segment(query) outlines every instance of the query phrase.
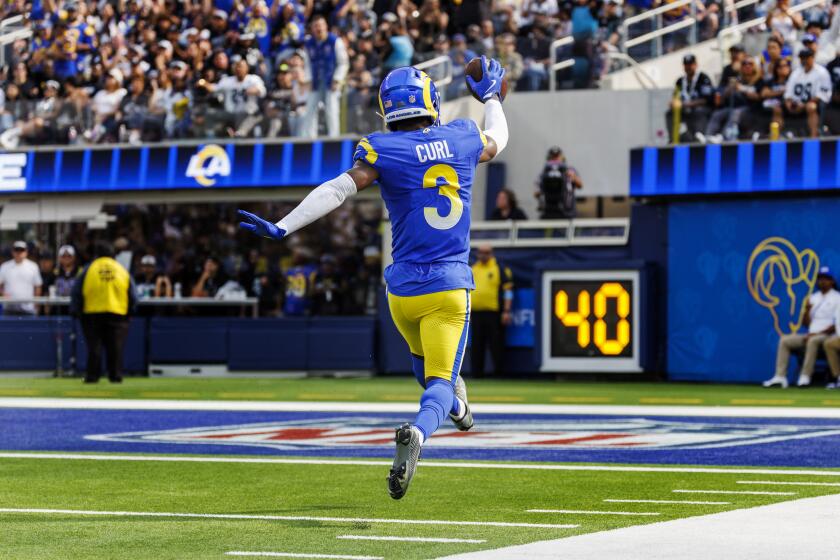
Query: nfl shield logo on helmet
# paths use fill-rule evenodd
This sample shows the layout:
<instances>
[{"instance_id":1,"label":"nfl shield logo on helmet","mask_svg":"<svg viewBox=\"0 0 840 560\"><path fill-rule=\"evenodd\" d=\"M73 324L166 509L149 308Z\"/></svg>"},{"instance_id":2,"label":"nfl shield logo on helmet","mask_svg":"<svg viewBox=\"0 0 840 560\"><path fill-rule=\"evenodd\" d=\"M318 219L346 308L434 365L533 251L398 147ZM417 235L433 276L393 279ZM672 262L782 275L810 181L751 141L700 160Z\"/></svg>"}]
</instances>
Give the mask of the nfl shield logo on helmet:
<instances>
[{"instance_id":1,"label":"nfl shield logo on helmet","mask_svg":"<svg viewBox=\"0 0 840 560\"><path fill-rule=\"evenodd\" d=\"M408 99L409 101L409 103L415 103L416 101L416 97L413 95L409 95Z\"/></svg>"},{"instance_id":2,"label":"nfl shield logo on helmet","mask_svg":"<svg viewBox=\"0 0 840 560\"><path fill-rule=\"evenodd\" d=\"M391 108L393 104L394 103L390 100L386 100L384 104L384 107L387 108Z\"/></svg>"}]
</instances>

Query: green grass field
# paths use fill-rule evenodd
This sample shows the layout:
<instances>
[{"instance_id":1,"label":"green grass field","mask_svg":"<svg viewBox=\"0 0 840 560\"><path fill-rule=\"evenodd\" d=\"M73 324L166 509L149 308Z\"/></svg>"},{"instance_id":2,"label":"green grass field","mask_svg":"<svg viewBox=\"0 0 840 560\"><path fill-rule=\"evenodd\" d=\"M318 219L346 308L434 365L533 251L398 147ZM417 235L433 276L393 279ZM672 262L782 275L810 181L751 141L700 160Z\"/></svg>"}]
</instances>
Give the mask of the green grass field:
<instances>
[{"instance_id":1,"label":"green grass field","mask_svg":"<svg viewBox=\"0 0 840 560\"><path fill-rule=\"evenodd\" d=\"M120 385L113 385L104 381L97 385L83 385L79 379L19 378L0 378L0 397L69 397L211 400L395 402L416 402L421 392L413 378L376 378L334 379L328 378L282 379L273 378L251 379L221 378L216 379L130 378ZM522 380L521 381L468 380L471 401L476 403L545 404L595 404L709 406L765 406L840 407L840 393L819 388L781 390L739 385L714 385L679 383L642 383L620 382L584 383Z\"/></svg>"},{"instance_id":2,"label":"green grass field","mask_svg":"<svg viewBox=\"0 0 840 560\"><path fill-rule=\"evenodd\" d=\"M739 480L840 483L840 476L792 474L769 468L760 473L734 472L732 468L710 467L711 472L667 472L658 467L610 465L610 470L596 470L579 463L563 469L501 468L505 463L486 464L491 468L473 468L478 462L422 461L408 494L401 502L389 499L384 481L391 461L382 459L338 460L322 464L294 462L285 457L236 455L231 462L217 462L218 456L157 456L136 460L105 460L37 457L21 451L0 459L0 558L21 559L186 559L225 558L232 551L333 555L391 559L424 559L756 506L840 492L840 486L739 484ZM84 385L77 379L0 378L0 397L31 397L281 401L416 402L420 392L413 379L127 379L123 385ZM782 391L743 386L637 383L586 383L468 380L471 401L478 403L533 404L683 406L730 406L821 407L840 406L840 395L820 389ZM373 540L369 537L473 540L478 542L401 542ZM772 495L673 493L680 490L777 492ZM604 500L635 500L725 502L716 504L612 502ZM568 510L572 512L532 512L528 509ZM580 512L622 512L626 515ZM19 424L5 429L27 430Z\"/></svg>"},{"instance_id":3,"label":"green grass field","mask_svg":"<svg viewBox=\"0 0 840 560\"><path fill-rule=\"evenodd\" d=\"M17 559L112 558L186 559L221 558L228 551L261 551L370 556L397 559L418 559L479 550L772 503L783 500L835 493L840 489L831 487L751 485L746 489L796 492L793 496L674 494L675 489L745 490L738 480L797 480L805 477L711 473L615 472L448 468L421 468L407 497L400 501L391 500L384 489L387 466L349 465L242 464L2 459L0 508L289 516L313 518L363 518L367 521L278 520L187 518L65 514L0 513L0 557ZM576 529L382 523L370 519L426 520L580 525ZM475 539L483 543L415 543L338 539L345 535ZM605 499L693 500L731 502L725 505L697 505L608 503ZM527 513L527 509L554 509L661 513L653 516Z\"/></svg>"}]
</instances>

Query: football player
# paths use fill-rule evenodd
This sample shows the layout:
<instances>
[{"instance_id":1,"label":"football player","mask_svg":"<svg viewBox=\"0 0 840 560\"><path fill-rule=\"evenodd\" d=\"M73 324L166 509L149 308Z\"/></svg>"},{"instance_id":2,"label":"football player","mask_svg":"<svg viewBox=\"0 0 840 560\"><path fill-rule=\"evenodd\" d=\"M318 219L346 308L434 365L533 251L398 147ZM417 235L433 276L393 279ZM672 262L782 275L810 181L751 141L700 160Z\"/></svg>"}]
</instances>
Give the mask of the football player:
<instances>
[{"instance_id":1,"label":"football player","mask_svg":"<svg viewBox=\"0 0 840 560\"><path fill-rule=\"evenodd\" d=\"M505 71L497 61L482 57L483 73L480 82L467 75L468 87L485 105L485 131L472 120L457 120L440 125L440 96L430 76L412 67L397 68L388 74L380 86L379 104L388 132L372 133L358 142L352 169L314 189L295 209L275 224L243 210L241 227L261 236L280 240L340 206L346 198L378 181L391 220L393 264L384 271L390 312L411 353L414 374L424 390L416 419L396 429L396 454L388 479L388 491L395 500L404 496L414 475L422 446L449 415L460 430L469 430L473 425L464 383L459 375L467 341L470 312L470 291L475 286L468 261L469 249L471 191L476 165L492 160L508 143L508 128L501 104L501 89Z\"/></svg>"}]
</instances>

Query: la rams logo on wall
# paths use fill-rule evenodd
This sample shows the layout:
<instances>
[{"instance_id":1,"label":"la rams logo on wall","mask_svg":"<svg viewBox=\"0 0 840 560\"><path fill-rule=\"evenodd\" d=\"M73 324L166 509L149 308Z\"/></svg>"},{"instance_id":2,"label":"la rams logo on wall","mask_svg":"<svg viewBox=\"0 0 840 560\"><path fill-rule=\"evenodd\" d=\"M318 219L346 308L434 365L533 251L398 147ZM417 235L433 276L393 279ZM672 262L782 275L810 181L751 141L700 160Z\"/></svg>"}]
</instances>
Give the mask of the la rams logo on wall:
<instances>
[{"instance_id":1,"label":"la rams logo on wall","mask_svg":"<svg viewBox=\"0 0 840 560\"><path fill-rule=\"evenodd\" d=\"M195 179L197 183L205 187L216 185L216 177L226 177L230 175L231 171L231 166L229 157L227 153L220 145L210 144L205 146L194 155L190 159L185 176Z\"/></svg>"},{"instance_id":2,"label":"la rams logo on wall","mask_svg":"<svg viewBox=\"0 0 840 560\"><path fill-rule=\"evenodd\" d=\"M747 276L748 288L754 300L760 305L768 309L772 316L776 332L781 335L796 333L802 325L805 305L815 286L819 269L819 258L812 249L806 248L800 251L788 240L781 237L769 237L758 244L752 252L747 267Z\"/></svg>"},{"instance_id":3,"label":"la rams logo on wall","mask_svg":"<svg viewBox=\"0 0 840 560\"><path fill-rule=\"evenodd\" d=\"M840 426L819 426L742 423L720 423L654 419L639 417L615 419L567 417L546 419L524 420L487 419L482 421L480 429L468 432L460 432L450 428L442 429L425 445L453 449L540 450L577 449L581 450L612 449L632 450L725 448L798 439L840 435ZM270 422L266 423L213 426L165 430L88 435L85 439L98 441L259 447L290 451L376 448L391 449L393 445L393 420L360 415L356 416Z\"/></svg>"}]
</instances>

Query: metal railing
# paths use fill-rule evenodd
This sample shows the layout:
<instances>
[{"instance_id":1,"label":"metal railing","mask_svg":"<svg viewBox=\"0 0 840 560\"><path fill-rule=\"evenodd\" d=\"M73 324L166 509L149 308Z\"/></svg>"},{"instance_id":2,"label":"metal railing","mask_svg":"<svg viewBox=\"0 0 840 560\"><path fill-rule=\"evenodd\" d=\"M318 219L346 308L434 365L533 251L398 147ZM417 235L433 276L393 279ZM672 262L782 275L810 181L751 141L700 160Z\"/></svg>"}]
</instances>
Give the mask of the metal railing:
<instances>
[{"instance_id":1,"label":"metal railing","mask_svg":"<svg viewBox=\"0 0 840 560\"><path fill-rule=\"evenodd\" d=\"M259 299L252 297L248 297L237 299L219 299L204 297L193 297L167 298L154 297L150 298L139 299L137 303L138 307L240 307L245 308L250 306L251 316L255 318L259 316ZM66 307L70 305L70 297L54 297L43 296L27 298L6 298L0 297L0 307L10 304L27 304L44 305L58 307ZM20 318L20 314L8 317Z\"/></svg>"},{"instance_id":2,"label":"metal railing","mask_svg":"<svg viewBox=\"0 0 840 560\"><path fill-rule=\"evenodd\" d=\"M572 36L568 36L563 38L553 41L550 46L549 84L549 90L553 92L556 88L556 73L561 70L568 68L574 65L574 60L572 57L558 62L557 57L557 50L563 47L574 44L574 40Z\"/></svg>"},{"instance_id":3,"label":"metal railing","mask_svg":"<svg viewBox=\"0 0 840 560\"><path fill-rule=\"evenodd\" d=\"M434 81L436 86L441 87L450 84L453 80L453 71L451 58L447 55L441 55L415 65L415 68L425 71ZM432 70L439 66L443 66L443 74L441 75Z\"/></svg>"},{"instance_id":4,"label":"metal railing","mask_svg":"<svg viewBox=\"0 0 840 560\"><path fill-rule=\"evenodd\" d=\"M740 37L741 32L760 26L766 22L766 16L761 16L742 23L735 23L721 30L717 37L718 41L722 44L726 41L729 36L735 36L737 41ZM787 9L791 13L799 13L818 6L826 4L827 0L807 0L803 2ZM742 3L744 7L753 3L757 3L757 0L743 0L733 6L737 7Z\"/></svg>"},{"instance_id":5,"label":"metal railing","mask_svg":"<svg viewBox=\"0 0 840 560\"><path fill-rule=\"evenodd\" d=\"M0 21L0 65L7 65L7 46L20 39L29 39L33 34L31 29L25 26L26 21L23 15L18 15Z\"/></svg>"},{"instance_id":6,"label":"metal railing","mask_svg":"<svg viewBox=\"0 0 840 560\"><path fill-rule=\"evenodd\" d=\"M690 26L689 44L695 44L697 37L697 14L695 0L678 0L625 19L621 26L621 50L626 53L628 49L650 42L655 41L653 52L655 57L661 56L663 52L662 41L663 37ZM631 26L651 19L655 20L655 30L628 40ZM689 15L678 21L663 27L663 17L667 12L684 7L689 5Z\"/></svg>"},{"instance_id":7,"label":"metal railing","mask_svg":"<svg viewBox=\"0 0 840 560\"><path fill-rule=\"evenodd\" d=\"M629 240L630 226L630 218L575 218L577 219L555 220L493 221L475 222L471 225L471 247L486 245L494 247L514 247L518 248L535 247L598 246L625 246Z\"/></svg>"}]
</instances>

